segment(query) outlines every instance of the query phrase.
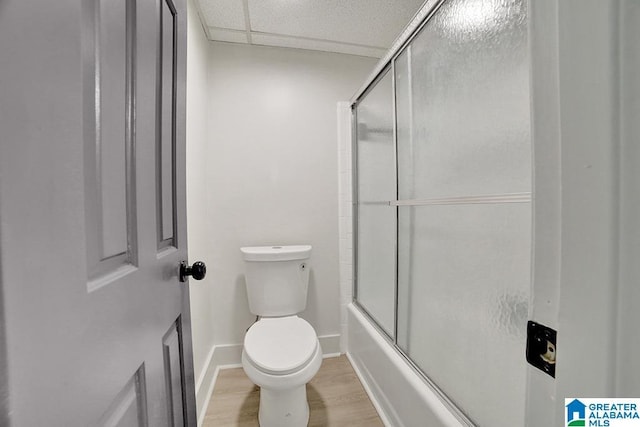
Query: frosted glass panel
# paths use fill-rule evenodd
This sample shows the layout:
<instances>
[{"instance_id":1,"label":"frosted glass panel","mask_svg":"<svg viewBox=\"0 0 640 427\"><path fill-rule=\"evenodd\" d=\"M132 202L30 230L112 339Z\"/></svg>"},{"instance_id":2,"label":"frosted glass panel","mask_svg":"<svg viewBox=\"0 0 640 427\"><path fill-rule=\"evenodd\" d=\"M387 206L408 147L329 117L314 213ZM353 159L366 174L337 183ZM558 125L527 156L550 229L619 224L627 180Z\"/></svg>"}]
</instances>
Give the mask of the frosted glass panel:
<instances>
[{"instance_id":1,"label":"frosted glass panel","mask_svg":"<svg viewBox=\"0 0 640 427\"><path fill-rule=\"evenodd\" d=\"M357 103L357 187L358 197L356 277L358 302L392 337L397 317L395 343L478 427L505 427L523 424L526 380L525 340L530 290L531 222L531 162L526 0L447 0L394 61L394 86L387 75ZM398 207L388 205L391 200L399 200Z\"/></svg>"},{"instance_id":2,"label":"frosted glass panel","mask_svg":"<svg viewBox=\"0 0 640 427\"><path fill-rule=\"evenodd\" d=\"M395 306L395 255L396 223L395 210L387 206L375 206L361 205L358 209L358 249L357 300L364 308L385 331L389 336L393 337Z\"/></svg>"},{"instance_id":3,"label":"frosted glass panel","mask_svg":"<svg viewBox=\"0 0 640 427\"><path fill-rule=\"evenodd\" d=\"M358 167L358 197L360 202L374 202L395 200L396 196L395 157L395 149L393 137L393 105L392 78L391 73L387 73L364 98L357 106L357 139Z\"/></svg>"},{"instance_id":4,"label":"frosted glass panel","mask_svg":"<svg viewBox=\"0 0 640 427\"><path fill-rule=\"evenodd\" d=\"M499 195L507 200L512 193L531 192L531 165L528 58L527 53L526 2L522 0L451 0L445 2L395 62L397 127L398 193L400 201L457 198L454 205L400 206L398 213L398 344L425 374L478 426L503 427L523 424L526 366L524 356L530 280L531 203L497 203L495 198L478 202L478 196ZM465 202L466 195L474 197L473 203Z\"/></svg>"},{"instance_id":5,"label":"frosted glass panel","mask_svg":"<svg viewBox=\"0 0 640 427\"><path fill-rule=\"evenodd\" d=\"M399 257L408 260L409 269L399 271L398 344L421 369L464 412L479 426L500 427L523 425L526 363L524 356L530 280L530 203L505 204L399 207Z\"/></svg>"},{"instance_id":6,"label":"frosted glass panel","mask_svg":"<svg viewBox=\"0 0 640 427\"><path fill-rule=\"evenodd\" d=\"M413 126L413 107L414 103L412 89L412 75L411 60L413 47L410 44L395 61L395 84L396 106L396 127L398 146L397 152L398 170L398 195L400 199L412 199L416 198L414 193L415 183L414 166L419 163L420 159L415 157L414 146L414 134L416 131Z\"/></svg>"},{"instance_id":7,"label":"frosted glass panel","mask_svg":"<svg viewBox=\"0 0 640 427\"><path fill-rule=\"evenodd\" d=\"M389 201L396 199L395 150L393 138L393 97L391 79L391 74L387 73L357 106L357 189L358 193L357 240L357 281L356 298L359 303L389 335L393 337L395 309L395 252L396 230L396 208L389 206Z\"/></svg>"},{"instance_id":8,"label":"frosted glass panel","mask_svg":"<svg viewBox=\"0 0 640 427\"><path fill-rule=\"evenodd\" d=\"M529 121L529 87L526 11L526 2L521 0L452 0L445 2L396 62L398 125L399 199L415 198L422 199L485 194L528 192L531 186Z\"/></svg>"}]
</instances>

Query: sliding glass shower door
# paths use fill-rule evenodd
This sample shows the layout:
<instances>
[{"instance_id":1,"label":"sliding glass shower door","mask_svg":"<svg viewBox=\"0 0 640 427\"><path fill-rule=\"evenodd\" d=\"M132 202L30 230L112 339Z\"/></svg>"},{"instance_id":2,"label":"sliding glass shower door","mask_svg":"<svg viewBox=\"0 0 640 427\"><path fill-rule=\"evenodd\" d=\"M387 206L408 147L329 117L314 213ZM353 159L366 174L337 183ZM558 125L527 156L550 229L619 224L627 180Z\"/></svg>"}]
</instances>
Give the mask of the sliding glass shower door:
<instances>
[{"instance_id":1,"label":"sliding glass shower door","mask_svg":"<svg viewBox=\"0 0 640 427\"><path fill-rule=\"evenodd\" d=\"M394 115L391 101L393 96L391 71L387 70L359 104L357 115L356 167L358 171L357 184L359 205L358 212L358 229L363 231L357 234L357 242L358 254L356 268L360 281L368 285L357 288L357 298L361 306L374 318L387 335L394 336L395 294L395 277L396 211L389 206L389 200L396 198L395 169L395 150L393 134L394 124Z\"/></svg>"},{"instance_id":2,"label":"sliding glass shower door","mask_svg":"<svg viewBox=\"0 0 640 427\"><path fill-rule=\"evenodd\" d=\"M381 279L396 292L386 291L395 311L396 323L390 327L388 312L384 321L373 311L367 310L375 321L398 333L393 342L467 417L479 426L497 427L519 425L523 422L525 391L525 340L530 290L531 216L531 162L526 0L451 0L443 2L412 41L392 59L394 93L385 100L395 114L390 127L396 126L391 148L385 154L395 167L378 178L390 179L377 202L387 201L386 223L370 217L366 199L358 198L357 302L367 306L360 296L372 292L366 269L369 265L395 265L395 275ZM394 225L393 255L380 253L364 262L370 248L364 246L371 234ZM368 96L356 103L358 125L357 177L363 179L363 170L374 169L360 145L360 114Z\"/></svg>"}]
</instances>

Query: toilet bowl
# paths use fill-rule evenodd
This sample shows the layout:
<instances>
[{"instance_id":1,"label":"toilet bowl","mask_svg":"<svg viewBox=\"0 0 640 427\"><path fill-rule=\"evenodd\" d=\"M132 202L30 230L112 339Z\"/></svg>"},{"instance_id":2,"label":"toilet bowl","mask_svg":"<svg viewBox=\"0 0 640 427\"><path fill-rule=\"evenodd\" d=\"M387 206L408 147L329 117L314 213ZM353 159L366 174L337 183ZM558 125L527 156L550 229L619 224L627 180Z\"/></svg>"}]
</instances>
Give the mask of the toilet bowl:
<instances>
[{"instance_id":1,"label":"toilet bowl","mask_svg":"<svg viewBox=\"0 0 640 427\"><path fill-rule=\"evenodd\" d=\"M249 379L260 388L259 423L261 427L306 427L309 419L309 410L306 393L306 385L318 371L322 362L322 351L314 328L305 320L296 315L306 308L311 246L307 245L292 246L241 247L246 267L246 284L250 311L261 318L248 329L245 336L242 357L242 366Z\"/></svg>"},{"instance_id":2,"label":"toilet bowl","mask_svg":"<svg viewBox=\"0 0 640 427\"><path fill-rule=\"evenodd\" d=\"M310 324L295 315L281 318L265 318L255 323L246 334L242 356L242 365L249 379L260 388L259 422L261 427L300 427L308 425L309 411L306 394L306 383L310 381L319 370L322 360L322 352L315 332Z\"/></svg>"}]
</instances>

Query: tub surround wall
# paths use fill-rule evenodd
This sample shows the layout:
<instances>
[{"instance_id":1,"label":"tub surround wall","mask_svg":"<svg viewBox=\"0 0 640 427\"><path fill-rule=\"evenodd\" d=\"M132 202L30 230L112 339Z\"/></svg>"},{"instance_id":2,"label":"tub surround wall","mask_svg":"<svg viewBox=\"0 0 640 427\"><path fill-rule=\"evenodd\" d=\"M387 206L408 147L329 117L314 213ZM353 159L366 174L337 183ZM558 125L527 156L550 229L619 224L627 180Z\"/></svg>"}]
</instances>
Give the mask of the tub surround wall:
<instances>
[{"instance_id":1,"label":"tub surround wall","mask_svg":"<svg viewBox=\"0 0 640 427\"><path fill-rule=\"evenodd\" d=\"M339 258L341 327L340 344L340 352L345 353L348 347L348 340L347 306L352 302L353 296L353 240L352 187L352 155L351 136L352 132L351 121L351 108L349 102L339 102L337 106L337 113L338 133L337 137L338 147L338 162L339 232Z\"/></svg>"}]
</instances>

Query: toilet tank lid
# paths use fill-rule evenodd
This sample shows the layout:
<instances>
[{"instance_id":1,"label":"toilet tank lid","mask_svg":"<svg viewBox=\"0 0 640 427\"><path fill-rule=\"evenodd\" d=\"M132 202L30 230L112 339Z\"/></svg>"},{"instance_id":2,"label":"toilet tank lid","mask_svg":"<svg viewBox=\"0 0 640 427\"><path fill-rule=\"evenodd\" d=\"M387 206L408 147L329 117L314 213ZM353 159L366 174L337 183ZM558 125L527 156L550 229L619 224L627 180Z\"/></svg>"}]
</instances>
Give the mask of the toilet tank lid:
<instances>
[{"instance_id":1,"label":"toilet tank lid","mask_svg":"<svg viewBox=\"0 0 640 427\"><path fill-rule=\"evenodd\" d=\"M241 249L245 261L281 261L305 259L309 258L312 247L309 245L291 245L287 246L265 246L243 247Z\"/></svg>"}]
</instances>

